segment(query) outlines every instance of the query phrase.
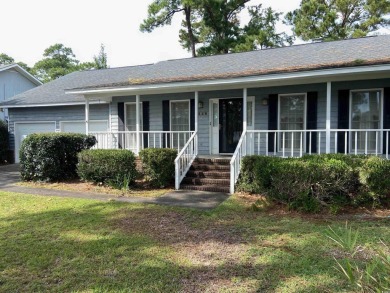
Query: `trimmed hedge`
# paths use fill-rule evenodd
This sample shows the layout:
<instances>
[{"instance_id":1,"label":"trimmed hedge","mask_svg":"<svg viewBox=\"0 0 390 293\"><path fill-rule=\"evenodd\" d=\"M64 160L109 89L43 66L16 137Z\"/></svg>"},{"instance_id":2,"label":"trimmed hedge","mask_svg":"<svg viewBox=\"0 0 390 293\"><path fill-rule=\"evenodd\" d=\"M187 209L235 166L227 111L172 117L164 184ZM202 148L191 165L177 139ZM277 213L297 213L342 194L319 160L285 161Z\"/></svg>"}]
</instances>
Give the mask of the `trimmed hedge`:
<instances>
[{"instance_id":1,"label":"trimmed hedge","mask_svg":"<svg viewBox=\"0 0 390 293\"><path fill-rule=\"evenodd\" d=\"M135 159L134 153L128 150L85 150L79 153L78 158L77 172L80 178L85 181L91 181L97 183L101 183L113 185L116 187L123 187L127 188L128 186L133 184L137 175Z\"/></svg>"},{"instance_id":2,"label":"trimmed hedge","mask_svg":"<svg viewBox=\"0 0 390 293\"><path fill-rule=\"evenodd\" d=\"M177 156L177 151L173 149L166 149L148 148L140 151L139 156L142 162L145 179L149 181L152 186L157 187L164 187L174 183L175 169L174 161Z\"/></svg>"},{"instance_id":3,"label":"trimmed hedge","mask_svg":"<svg viewBox=\"0 0 390 293\"><path fill-rule=\"evenodd\" d=\"M97 142L94 137L81 134L61 133L46 133L42 134L32 134L23 140L20 151L21 176L24 181L58 181L76 178L77 176L76 170L77 160L77 154L81 151L92 147Z\"/></svg>"},{"instance_id":4,"label":"trimmed hedge","mask_svg":"<svg viewBox=\"0 0 390 293\"><path fill-rule=\"evenodd\" d=\"M380 201L389 199L390 189L390 161L377 157L336 154L334 155L308 155L301 158L283 158L259 156L248 156L243 159L241 172L237 188L239 190L254 193L261 193L286 204L293 208L310 212L316 212L323 206L346 204L359 204L363 202L380 203Z\"/></svg>"},{"instance_id":5,"label":"trimmed hedge","mask_svg":"<svg viewBox=\"0 0 390 293\"><path fill-rule=\"evenodd\" d=\"M0 120L0 164L6 162L8 162L8 157L9 139L8 127L7 125L4 121Z\"/></svg>"},{"instance_id":6,"label":"trimmed hedge","mask_svg":"<svg viewBox=\"0 0 390 293\"><path fill-rule=\"evenodd\" d=\"M376 157L370 157L364 161L360 171L360 179L369 197L371 197L374 201L379 202L382 200L390 199L390 161L386 160Z\"/></svg>"}]
</instances>

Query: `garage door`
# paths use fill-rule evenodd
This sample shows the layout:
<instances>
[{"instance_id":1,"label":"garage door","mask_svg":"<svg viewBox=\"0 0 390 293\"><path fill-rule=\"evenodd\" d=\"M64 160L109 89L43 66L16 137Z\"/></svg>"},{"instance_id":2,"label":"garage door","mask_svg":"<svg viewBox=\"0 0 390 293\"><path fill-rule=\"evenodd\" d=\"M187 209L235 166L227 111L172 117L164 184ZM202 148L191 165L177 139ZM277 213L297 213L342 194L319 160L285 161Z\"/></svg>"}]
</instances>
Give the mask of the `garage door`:
<instances>
[{"instance_id":1,"label":"garage door","mask_svg":"<svg viewBox=\"0 0 390 293\"><path fill-rule=\"evenodd\" d=\"M51 132L55 132L55 128L56 128L55 122L44 122L40 123L34 122L32 123L15 123L15 162L19 163L19 152L22 141L30 134L37 133Z\"/></svg>"},{"instance_id":2,"label":"garage door","mask_svg":"<svg viewBox=\"0 0 390 293\"><path fill-rule=\"evenodd\" d=\"M60 124L61 132L81 133L85 134L86 130L85 123L84 121L61 121ZM100 120L98 121L89 121L89 131L92 132L103 132L107 131L108 127L108 122L105 120Z\"/></svg>"}]
</instances>

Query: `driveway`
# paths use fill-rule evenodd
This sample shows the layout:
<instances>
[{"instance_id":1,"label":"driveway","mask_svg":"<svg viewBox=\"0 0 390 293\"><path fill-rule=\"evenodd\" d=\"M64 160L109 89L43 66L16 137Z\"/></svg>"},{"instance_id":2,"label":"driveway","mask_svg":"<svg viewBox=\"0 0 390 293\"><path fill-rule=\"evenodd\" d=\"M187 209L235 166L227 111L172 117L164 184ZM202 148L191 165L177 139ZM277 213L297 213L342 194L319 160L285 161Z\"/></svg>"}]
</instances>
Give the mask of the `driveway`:
<instances>
[{"instance_id":1,"label":"driveway","mask_svg":"<svg viewBox=\"0 0 390 293\"><path fill-rule=\"evenodd\" d=\"M47 196L51 196L75 198L93 199L106 201L109 200L132 203L142 203L166 205L171 206L192 208L199 209L211 209L216 207L229 197L229 195L224 193L208 192L184 190L173 191L157 198L137 197L118 197L115 195L110 195L95 193L78 192L40 188L23 187L14 185L16 183L20 181L20 177L19 164L0 166L0 190L12 192L32 194Z\"/></svg>"},{"instance_id":2,"label":"driveway","mask_svg":"<svg viewBox=\"0 0 390 293\"><path fill-rule=\"evenodd\" d=\"M19 172L20 165L18 164L11 164L13 165L8 165L0 166L0 189L8 186L8 187L19 181L20 181L20 170Z\"/></svg>"}]
</instances>

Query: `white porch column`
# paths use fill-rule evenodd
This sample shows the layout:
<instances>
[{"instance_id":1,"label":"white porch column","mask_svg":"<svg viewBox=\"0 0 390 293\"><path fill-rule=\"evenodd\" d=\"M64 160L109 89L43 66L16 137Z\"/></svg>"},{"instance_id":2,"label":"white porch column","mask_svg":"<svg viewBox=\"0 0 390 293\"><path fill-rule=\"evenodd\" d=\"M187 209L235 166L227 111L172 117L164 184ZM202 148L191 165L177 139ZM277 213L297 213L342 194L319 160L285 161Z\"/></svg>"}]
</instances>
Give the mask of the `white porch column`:
<instances>
[{"instance_id":1,"label":"white porch column","mask_svg":"<svg viewBox=\"0 0 390 293\"><path fill-rule=\"evenodd\" d=\"M89 101L86 97L85 112L85 117L86 131L87 136L89 133Z\"/></svg>"},{"instance_id":2,"label":"white porch column","mask_svg":"<svg viewBox=\"0 0 390 293\"><path fill-rule=\"evenodd\" d=\"M195 127L195 132L199 131L198 130L198 123L199 107L199 98L198 91L195 91L195 125L194 129Z\"/></svg>"},{"instance_id":3,"label":"white porch column","mask_svg":"<svg viewBox=\"0 0 390 293\"><path fill-rule=\"evenodd\" d=\"M247 129L247 88L244 88L243 91L243 131L246 131Z\"/></svg>"},{"instance_id":4,"label":"white porch column","mask_svg":"<svg viewBox=\"0 0 390 293\"><path fill-rule=\"evenodd\" d=\"M332 95L331 94L332 86L331 82L327 82L327 90L326 109L326 153L330 153L331 137L331 99Z\"/></svg>"},{"instance_id":5,"label":"white porch column","mask_svg":"<svg viewBox=\"0 0 390 293\"><path fill-rule=\"evenodd\" d=\"M140 95L136 95L136 138L136 150L137 156L140 150Z\"/></svg>"}]
</instances>

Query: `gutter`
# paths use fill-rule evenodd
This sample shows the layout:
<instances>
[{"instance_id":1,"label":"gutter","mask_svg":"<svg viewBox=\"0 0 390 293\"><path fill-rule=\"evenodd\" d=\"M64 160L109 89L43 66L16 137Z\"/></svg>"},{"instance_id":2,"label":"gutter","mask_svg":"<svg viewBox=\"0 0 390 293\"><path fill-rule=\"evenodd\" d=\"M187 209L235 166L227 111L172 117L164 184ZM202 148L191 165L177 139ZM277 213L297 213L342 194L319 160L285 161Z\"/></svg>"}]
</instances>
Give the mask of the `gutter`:
<instances>
[{"instance_id":1,"label":"gutter","mask_svg":"<svg viewBox=\"0 0 390 293\"><path fill-rule=\"evenodd\" d=\"M16 108L22 108L41 107L46 107L65 106L70 106L81 105L85 105L85 102L74 102L72 103L65 103L45 104L33 104L13 105L1 105L0 103L0 109L3 108L3 109ZM101 104L108 104L111 102L107 101L90 101L89 103L90 105Z\"/></svg>"}]
</instances>

